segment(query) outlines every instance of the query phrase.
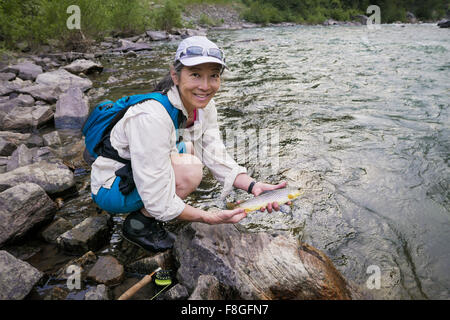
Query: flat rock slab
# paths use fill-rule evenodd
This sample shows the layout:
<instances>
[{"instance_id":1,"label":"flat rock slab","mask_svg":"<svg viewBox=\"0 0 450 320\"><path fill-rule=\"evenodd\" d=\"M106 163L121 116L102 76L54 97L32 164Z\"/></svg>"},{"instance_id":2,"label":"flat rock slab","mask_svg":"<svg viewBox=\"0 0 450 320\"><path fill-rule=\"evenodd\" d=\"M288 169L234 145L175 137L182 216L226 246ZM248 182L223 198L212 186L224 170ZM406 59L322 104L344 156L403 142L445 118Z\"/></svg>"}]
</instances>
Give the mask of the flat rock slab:
<instances>
[{"instance_id":1,"label":"flat rock slab","mask_svg":"<svg viewBox=\"0 0 450 320\"><path fill-rule=\"evenodd\" d=\"M30 80L34 81L39 74L43 73L43 71L42 67L31 62L24 62L18 64L7 67L4 71L14 73L20 78L24 80Z\"/></svg>"},{"instance_id":2,"label":"flat rock slab","mask_svg":"<svg viewBox=\"0 0 450 320\"><path fill-rule=\"evenodd\" d=\"M19 300L24 299L43 276L43 274L29 264L16 258L7 252L2 250L0 253L0 300Z\"/></svg>"},{"instance_id":3,"label":"flat rock slab","mask_svg":"<svg viewBox=\"0 0 450 320\"><path fill-rule=\"evenodd\" d=\"M4 243L13 241L22 237L30 230L34 227L47 221L51 221L56 211L56 206L41 187L35 184L29 183L23 183L9 189L0 193L0 245Z\"/></svg>"},{"instance_id":4,"label":"flat rock slab","mask_svg":"<svg viewBox=\"0 0 450 320\"><path fill-rule=\"evenodd\" d=\"M29 182L34 183L40 186L49 194L61 193L75 186L75 182L73 172L65 165L58 161L52 161L42 161L18 168L14 170L1 174L0 175L0 192L19 184Z\"/></svg>"},{"instance_id":5,"label":"flat rock slab","mask_svg":"<svg viewBox=\"0 0 450 320\"><path fill-rule=\"evenodd\" d=\"M110 237L109 230L110 232L110 216L106 214L98 216L90 217L87 218L70 230L64 233L57 238L57 243L65 252L76 254L82 254L90 250L94 251L99 249L107 243Z\"/></svg>"},{"instance_id":6,"label":"flat rock slab","mask_svg":"<svg viewBox=\"0 0 450 320\"><path fill-rule=\"evenodd\" d=\"M68 65L62 68L72 73L77 74L81 73L88 74L96 72L102 72L103 68L104 67L100 64L90 60L83 59L79 59L75 61Z\"/></svg>"},{"instance_id":7,"label":"flat rock slab","mask_svg":"<svg viewBox=\"0 0 450 320\"><path fill-rule=\"evenodd\" d=\"M124 275L124 267L119 263L117 259L111 256L100 256L98 260L88 273L87 278L106 285L115 285L121 283L123 279Z\"/></svg>"},{"instance_id":8,"label":"flat rock slab","mask_svg":"<svg viewBox=\"0 0 450 320\"><path fill-rule=\"evenodd\" d=\"M113 50L113 51L117 52L118 51L123 52L134 51L153 50L151 46L149 44L145 43L137 43L129 41L124 39L120 39L119 41L121 45L120 47Z\"/></svg>"},{"instance_id":9,"label":"flat rock slab","mask_svg":"<svg viewBox=\"0 0 450 320\"><path fill-rule=\"evenodd\" d=\"M70 87L78 87L84 92L92 87L92 82L88 79L82 78L71 73L63 69L58 69L58 70L50 72L43 73L37 76L36 83L59 89L61 93L62 92L66 92Z\"/></svg>"}]
</instances>

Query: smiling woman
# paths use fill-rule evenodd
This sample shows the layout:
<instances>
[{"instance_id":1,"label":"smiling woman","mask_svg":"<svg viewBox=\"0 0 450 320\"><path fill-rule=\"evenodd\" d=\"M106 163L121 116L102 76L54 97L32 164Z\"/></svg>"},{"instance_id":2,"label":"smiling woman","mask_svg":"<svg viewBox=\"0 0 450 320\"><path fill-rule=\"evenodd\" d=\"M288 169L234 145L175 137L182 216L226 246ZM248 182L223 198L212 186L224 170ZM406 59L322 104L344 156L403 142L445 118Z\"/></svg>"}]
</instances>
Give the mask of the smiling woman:
<instances>
[{"instance_id":1,"label":"smiling woman","mask_svg":"<svg viewBox=\"0 0 450 320\"><path fill-rule=\"evenodd\" d=\"M111 129L109 141L105 141L104 146L107 152L103 152L92 165L91 178L92 197L101 208L112 213L124 213L131 212L124 221L122 233L125 239L147 250L160 251L173 247L174 237L164 229L160 222L175 219L204 222L210 224L237 223L247 215L244 209L225 210L216 212L208 212L185 204L183 200L192 192L196 190L202 179L203 165L207 166L216 178L224 187L223 194L229 193L233 187L246 190L256 196L263 192L285 187L285 182L275 185L256 182L246 174L246 169L238 165L227 153L219 133L216 108L213 98L220 87L222 71L226 68L224 53L212 42L205 37L197 36L185 39L180 43L168 75L157 84L155 90L163 94L133 105ZM113 153L126 160L127 164L107 157ZM279 210L278 203L267 204L267 211ZM181 128L184 141L179 140Z\"/></svg>"}]
</instances>

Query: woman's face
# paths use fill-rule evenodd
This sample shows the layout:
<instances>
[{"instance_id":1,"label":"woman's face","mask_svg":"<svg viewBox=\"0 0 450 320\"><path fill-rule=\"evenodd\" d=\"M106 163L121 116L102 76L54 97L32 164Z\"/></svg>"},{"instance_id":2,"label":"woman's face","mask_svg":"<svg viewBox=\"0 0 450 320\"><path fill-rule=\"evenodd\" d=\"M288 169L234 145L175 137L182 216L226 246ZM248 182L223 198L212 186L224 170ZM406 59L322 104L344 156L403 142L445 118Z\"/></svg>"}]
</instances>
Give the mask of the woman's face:
<instances>
[{"instance_id":1,"label":"woman's face","mask_svg":"<svg viewBox=\"0 0 450 320\"><path fill-rule=\"evenodd\" d=\"M179 76L172 67L171 69L171 73L174 84L178 86L179 91L183 104L188 111L192 111L197 108L204 108L209 102L218 90L220 86L220 77L221 65L214 63L207 63L189 67L184 65Z\"/></svg>"}]
</instances>

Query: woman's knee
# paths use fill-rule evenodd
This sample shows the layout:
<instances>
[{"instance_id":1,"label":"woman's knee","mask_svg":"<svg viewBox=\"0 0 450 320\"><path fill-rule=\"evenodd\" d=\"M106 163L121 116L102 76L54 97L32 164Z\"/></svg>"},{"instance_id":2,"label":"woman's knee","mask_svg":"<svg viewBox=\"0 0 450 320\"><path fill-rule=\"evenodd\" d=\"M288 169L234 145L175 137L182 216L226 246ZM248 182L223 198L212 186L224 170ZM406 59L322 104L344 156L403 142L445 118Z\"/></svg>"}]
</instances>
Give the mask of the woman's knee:
<instances>
[{"instance_id":1,"label":"woman's knee","mask_svg":"<svg viewBox=\"0 0 450 320\"><path fill-rule=\"evenodd\" d=\"M196 157L190 154L174 154L171 156L172 164L174 169L176 182L177 193L181 198L185 197L196 189L200 183L202 179L203 171L203 165L200 160Z\"/></svg>"}]
</instances>

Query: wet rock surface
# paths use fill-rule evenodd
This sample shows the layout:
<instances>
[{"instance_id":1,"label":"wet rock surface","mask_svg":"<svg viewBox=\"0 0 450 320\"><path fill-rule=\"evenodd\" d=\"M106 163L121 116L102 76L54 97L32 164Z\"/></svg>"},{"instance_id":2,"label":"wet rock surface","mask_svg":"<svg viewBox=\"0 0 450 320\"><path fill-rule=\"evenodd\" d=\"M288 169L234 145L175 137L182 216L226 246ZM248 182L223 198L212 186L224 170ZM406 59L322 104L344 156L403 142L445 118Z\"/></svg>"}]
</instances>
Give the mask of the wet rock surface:
<instances>
[{"instance_id":1,"label":"wet rock surface","mask_svg":"<svg viewBox=\"0 0 450 320\"><path fill-rule=\"evenodd\" d=\"M110 233L110 217L107 213L102 215L87 218L70 230L65 232L56 239L57 243L65 252L76 254L82 254L90 250L98 250L106 244L109 239Z\"/></svg>"},{"instance_id":2,"label":"wet rock surface","mask_svg":"<svg viewBox=\"0 0 450 320\"><path fill-rule=\"evenodd\" d=\"M89 272L87 278L106 285L115 285L121 283L124 277L124 267L119 263L117 259L111 256L101 256Z\"/></svg>"},{"instance_id":3,"label":"wet rock surface","mask_svg":"<svg viewBox=\"0 0 450 320\"><path fill-rule=\"evenodd\" d=\"M0 252L0 300L19 300L24 299L43 276L43 274L29 264L16 258L6 251L2 250Z\"/></svg>"},{"instance_id":4,"label":"wet rock surface","mask_svg":"<svg viewBox=\"0 0 450 320\"><path fill-rule=\"evenodd\" d=\"M0 246L4 243L14 241L23 237L29 231L38 225L47 222L52 219L56 211L56 204L49 198L44 189L36 184L28 183L23 183L6 190L0 193Z\"/></svg>"}]
</instances>

